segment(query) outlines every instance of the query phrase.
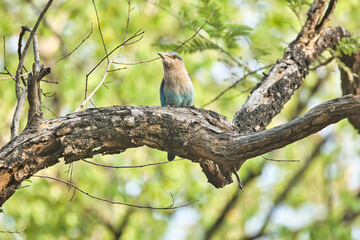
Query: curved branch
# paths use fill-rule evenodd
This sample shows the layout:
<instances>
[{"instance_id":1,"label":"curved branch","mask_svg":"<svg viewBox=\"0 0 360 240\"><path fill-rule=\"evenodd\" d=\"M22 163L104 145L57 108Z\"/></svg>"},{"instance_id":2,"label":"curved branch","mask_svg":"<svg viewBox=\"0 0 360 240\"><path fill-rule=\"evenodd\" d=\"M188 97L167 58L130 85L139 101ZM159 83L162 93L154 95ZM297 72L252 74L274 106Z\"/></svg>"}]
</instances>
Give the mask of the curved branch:
<instances>
[{"instance_id":1,"label":"curved branch","mask_svg":"<svg viewBox=\"0 0 360 240\"><path fill-rule=\"evenodd\" d=\"M282 109L286 102L288 102L297 89L301 87L303 80L308 75L310 63L314 60L328 48L335 48L341 38L351 36L343 27L337 27L335 28L328 28L324 30L321 36L316 42L315 46L310 47L302 45L298 42L294 41L285 51L284 58L278 61L277 63L262 80L260 84L253 90L251 95L243 106L236 114L233 121L241 132L254 132L263 130Z\"/></svg>"},{"instance_id":2,"label":"curved branch","mask_svg":"<svg viewBox=\"0 0 360 240\"><path fill-rule=\"evenodd\" d=\"M4 203L14 192L17 186L25 179L42 169L57 164L62 157L68 163L92 156L96 154L112 154L122 152L129 148L140 147L144 145L164 151L172 150L178 156L190 159L195 162L202 158L211 160L216 163L228 165L240 163L245 160L285 146L300 139L304 138L340 120L360 113L360 96L347 95L343 97L326 102L317 106L302 116L286 124L261 132L244 135L237 133L233 125L225 117L214 112L195 108L176 107L122 106L94 109L90 109L41 123L37 129L28 129L0 149L0 204Z\"/></svg>"},{"instance_id":3,"label":"curved branch","mask_svg":"<svg viewBox=\"0 0 360 240\"><path fill-rule=\"evenodd\" d=\"M349 72L344 69L340 66L341 80L341 86L343 94L343 95L352 94L356 95L360 95L360 52L358 51L349 56L344 54L340 57L340 59L348 68L351 72ZM358 116L349 117L348 119L355 129L357 129L358 133L360 133L360 115L356 115Z\"/></svg>"}]
</instances>

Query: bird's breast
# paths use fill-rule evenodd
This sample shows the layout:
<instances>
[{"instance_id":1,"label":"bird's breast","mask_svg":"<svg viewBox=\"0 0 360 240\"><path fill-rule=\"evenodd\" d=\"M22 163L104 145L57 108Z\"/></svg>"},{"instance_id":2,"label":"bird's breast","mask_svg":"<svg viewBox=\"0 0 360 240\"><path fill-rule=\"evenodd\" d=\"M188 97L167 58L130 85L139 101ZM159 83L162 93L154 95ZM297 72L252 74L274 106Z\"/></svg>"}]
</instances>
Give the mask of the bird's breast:
<instances>
[{"instance_id":1,"label":"bird's breast","mask_svg":"<svg viewBox=\"0 0 360 240\"><path fill-rule=\"evenodd\" d=\"M193 85L191 80L186 70L184 71L168 71L168 72L164 74L164 91L171 92L172 92L179 95L188 94L188 93L193 91Z\"/></svg>"}]
</instances>

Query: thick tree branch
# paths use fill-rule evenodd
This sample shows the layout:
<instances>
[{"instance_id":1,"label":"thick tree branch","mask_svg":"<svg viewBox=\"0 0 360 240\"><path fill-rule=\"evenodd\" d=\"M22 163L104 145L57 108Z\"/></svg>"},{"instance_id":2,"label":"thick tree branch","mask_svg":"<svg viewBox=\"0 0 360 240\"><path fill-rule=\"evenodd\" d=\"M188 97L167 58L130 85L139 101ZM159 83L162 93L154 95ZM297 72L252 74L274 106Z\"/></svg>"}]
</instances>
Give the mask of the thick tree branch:
<instances>
[{"instance_id":1,"label":"thick tree branch","mask_svg":"<svg viewBox=\"0 0 360 240\"><path fill-rule=\"evenodd\" d=\"M342 37L349 37L349 33L342 27L325 29L322 35L318 40L313 48L307 48L301 45L292 43L285 52L283 59L278 62L262 80L260 85L256 88L241 109L237 112L233 121L241 132L252 132L264 130L271 121L282 109L285 104L291 97L297 89L301 86L304 79L308 73L311 62L328 48L334 48Z\"/></svg>"},{"instance_id":2,"label":"thick tree branch","mask_svg":"<svg viewBox=\"0 0 360 240\"><path fill-rule=\"evenodd\" d=\"M332 0L327 4L328 0L315 0L309 9L307 19L301 31L296 38L285 50L283 58L276 63L269 72L253 90L251 95L243 106L235 115L233 122L237 127L239 133L249 133L264 130L271 121L282 109L285 104L302 84L309 71L310 64L328 48L334 48L341 38L349 35L343 28L337 28L324 30L327 22L336 5L337 0ZM217 187L221 187L232 182L231 176L231 172L236 174L242 163L229 167L218 166L210 161L204 160L202 166L204 172L212 184Z\"/></svg>"},{"instance_id":3,"label":"thick tree branch","mask_svg":"<svg viewBox=\"0 0 360 240\"><path fill-rule=\"evenodd\" d=\"M344 55L340 58L343 63L350 69L351 73L346 71L342 68L340 66L341 78L341 87L344 95L350 94L359 95L360 95L360 77L359 79L360 73L360 53L358 50L357 52L349 56L348 55ZM353 116L348 118L349 121L360 134L360 115L356 115L358 116Z\"/></svg>"},{"instance_id":4,"label":"thick tree branch","mask_svg":"<svg viewBox=\"0 0 360 240\"><path fill-rule=\"evenodd\" d=\"M37 128L24 129L24 132L0 149L0 204L4 203L14 192L18 185L25 179L42 169L57 164L62 157L68 163L98 154L112 154L122 152L129 148L139 147L144 145L164 151L173 150L176 155L190 159L195 162L202 158L207 159L223 165L230 165L237 164L245 160L285 146L291 143L308 136L341 119L360 114L360 96L348 95L319 105L300 117L286 124L262 132L245 135L236 132L233 125L224 117L214 112L195 108L173 107L125 106L91 109L52 120L41 122Z\"/></svg>"}]
</instances>

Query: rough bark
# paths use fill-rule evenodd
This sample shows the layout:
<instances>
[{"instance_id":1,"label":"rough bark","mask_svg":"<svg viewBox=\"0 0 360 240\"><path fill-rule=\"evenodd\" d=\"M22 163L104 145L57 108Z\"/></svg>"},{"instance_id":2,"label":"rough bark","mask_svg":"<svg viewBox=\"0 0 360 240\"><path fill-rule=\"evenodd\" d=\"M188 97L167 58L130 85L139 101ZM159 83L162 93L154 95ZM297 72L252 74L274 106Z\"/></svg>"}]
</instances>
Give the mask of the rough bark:
<instances>
[{"instance_id":1,"label":"rough bark","mask_svg":"<svg viewBox=\"0 0 360 240\"><path fill-rule=\"evenodd\" d=\"M197 162L202 158L209 159L216 163L224 165L232 165L282 147L317 132L325 127L342 119L360 113L360 96L349 95L321 104L302 116L288 123L269 130L245 135L237 133L234 129L234 125L224 117L214 112L193 108L174 107L124 106L91 109L40 123L37 128L29 128L0 149L0 205L15 191L17 186L24 180L41 169L49 167L59 162L62 157L67 164L82 158L89 158L96 154L111 154L120 153L129 148L145 146L165 151L171 150L177 155Z\"/></svg>"},{"instance_id":2,"label":"rough bark","mask_svg":"<svg viewBox=\"0 0 360 240\"><path fill-rule=\"evenodd\" d=\"M342 68L340 66L341 78L341 86L343 94L345 95L349 94L360 95L360 77L359 79L360 73L360 53L358 50L357 52L349 56L348 55L344 55L340 58L343 63L350 69L351 73L350 73L346 71ZM349 121L360 134L360 115L356 115L348 118Z\"/></svg>"}]
</instances>

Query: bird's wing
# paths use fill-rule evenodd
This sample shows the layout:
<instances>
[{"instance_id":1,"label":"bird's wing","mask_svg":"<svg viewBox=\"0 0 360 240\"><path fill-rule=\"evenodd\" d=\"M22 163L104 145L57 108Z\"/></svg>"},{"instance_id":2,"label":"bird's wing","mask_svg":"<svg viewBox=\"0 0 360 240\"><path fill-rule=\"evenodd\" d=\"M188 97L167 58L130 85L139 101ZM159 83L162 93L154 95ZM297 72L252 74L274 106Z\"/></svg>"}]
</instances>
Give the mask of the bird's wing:
<instances>
[{"instance_id":1,"label":"bird's wing","mask_svg":"<svg viewBox=\"0 0 360 240\"><path fill-rule=\"evenodd\" d=\"M192 81L192 79L189 73L188 74L191 81Z\"/></svg>"},{"instance_id":2,"label":"bird's wing","mask_svg":"<svg viewBox=\"0 0 360 240\"><path fill-rule=\"evenodd\" d=\"M166 106L166 103L164 91L164 78L161 83L160 90L160 96L161 106Z\"/></svg>"}]
</instances>

